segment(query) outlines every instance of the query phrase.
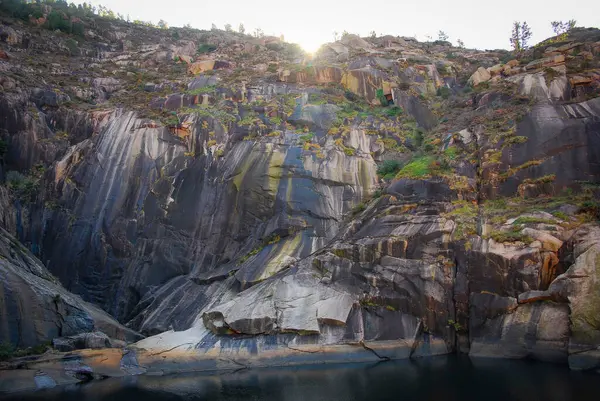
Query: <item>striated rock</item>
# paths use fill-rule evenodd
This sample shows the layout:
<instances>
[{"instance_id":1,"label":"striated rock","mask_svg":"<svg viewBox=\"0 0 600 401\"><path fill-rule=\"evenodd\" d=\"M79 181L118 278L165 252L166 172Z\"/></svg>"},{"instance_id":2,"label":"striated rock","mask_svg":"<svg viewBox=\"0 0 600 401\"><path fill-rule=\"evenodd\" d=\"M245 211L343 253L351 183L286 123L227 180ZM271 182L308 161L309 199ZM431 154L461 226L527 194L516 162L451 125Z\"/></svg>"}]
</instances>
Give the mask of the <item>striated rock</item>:
<instances>
[{"instance_id":1,"label":"striated rock","mask_svg":"<svg viewBox=\"0 0 600 401\"><path fill-rule=\"evenodd\" d=\"M60 336L67 336L99 330L114 338L131 342L143 338L139 334L121 325L105 312L83 301L78 297L66 291L38 260L4 230L0 227L0 293L3 294L1 308L2 312L0 320L0 338L2 342L7 342L19 347L33 346Z\"/></svg>"},{"instance_id":2,"label":"striated rock","mask_svg":"<svg viewBox=\"0 0 600 401\"><path fill-rule=\"evenodd\" d=\"M512 313L502 315L487 321L478 329L471 331L472 340L469 355L473 357L519 358L533 358L544 361L562 363L566 362L568 355L569 331L569 309L567 305L547 303L522 304Z\"/></svg>"},{"instance_id":3,"label":"striated rock","mask_svg":"<svg viewBox=\"0 0 600 401\"><path fill-rule=\"evenodd\" d=\"M569 342L569 365L575 369L592 369L600 366L600 359L598 359L597 347L600 342L600 323L598 309L600 302L599 296L600 292L600 240L592 230L578 240L579 244L586 244L585 248L581 249L573 265L553 282L548 290L556 299L568 301L570 310L571 334Z\"/></svg>"},{"instance_id":4,"label":"striated rock","mask_svg":"<svg viewBox=\"0 0 600 401\"><path fill-rule=\"evenodd\" d=\"M343 71L340 67L320 66L314 66L312 67L306 67L300 71L296 71L284 70L279 73L279 80L283 82L298 83L317 83L321 84L334 83L341 83L343 76Z\"/></svg>"},{"instance_id":5,"label":"striated rock","mask_svg":"<svg viewBox=\"0 0 600 401\"><path fill-rule=\"evenodd\" d=\"M583 212L595 214L599 170L597 74L594 58L600 31L590 30L577 47L549 49L525 71L515 59L500 65L507 52L484 52L390 37L363 39L352 34L325 46L313 57L276 38L250 38L224 31L162 30L91 16L84 23L86 40L77 43L78 60L68 58L65 38L40 26L29 36L27 24L10 24L21 31L21 45L36 51L36 61L14 48L8 62L0 63L0 223L22 242L12 240L1 278L0 333L20 346L54 339L57 347L74 354L30 365L22 375L42 388L100 377L307 363L371 361L428 356L453 352L570 362L573 368L594 368L597 362L593 260L599 234L595 223L575 231ZM60 286L58 282L149 337L124 350L76 350L80 348L122 347L119 337L138 336ZM483 66L469 80L478 90L469 94L461 88L473 62ZM526 52L524 60L545 50L537 47ZM205 44L217 49L197 59ZM546 212L520 213L536 207ZM26 249L44 261L44 268ZM394 179L400 169L406 178Z\"/></svg>"},{"instance_id":6,"label":"striated rock","mask_svg":"<svg viewBox=\"0 0 600 401\"><path fill-rule=\"evenodd\" d=\"M341 84L348 90L367 99L371 104L380 104L380 101L377 95L377 89L383 88L388 78L385 73L377 69L368 66L363 68L348 71L344 73L341 79Z\"/></svg>"},{"instance_id":7,"label":"striated rock","mask_svg":"<svg viewBox=\"0 0 600 401\"><path fill-rule=\"evenodd\" d=\"M524 70L529 71L534 70L546 67L555 67L564 64L565 60L565 56L561 54L533 61L524 66Z\"/></svg>"},{"instance_id":8,"label":"striated rock","mask_svg":"<svg viewBox=\"0 0 600 401\"><path fill-rule=\"evenodd\" d=\"M600 114L600 99L596 98L585 102L565 105L539 104L533 107L532 111L518 126L516 135L528 137L527 142L511 147L510 154L506 154L503 159L512 166L519 166L531 160L539 160L543 163L519 171L500 184L495 193L505 195L517 193L519 184L525 179L554 175L553 188L563 188L584 177L597 177L600 173L595 161L600 157L594 150L598 144L598 137L593 134L596 124L595 120ZM564 169L565 165L572 166Z\"/></svg>"}]
</instances>

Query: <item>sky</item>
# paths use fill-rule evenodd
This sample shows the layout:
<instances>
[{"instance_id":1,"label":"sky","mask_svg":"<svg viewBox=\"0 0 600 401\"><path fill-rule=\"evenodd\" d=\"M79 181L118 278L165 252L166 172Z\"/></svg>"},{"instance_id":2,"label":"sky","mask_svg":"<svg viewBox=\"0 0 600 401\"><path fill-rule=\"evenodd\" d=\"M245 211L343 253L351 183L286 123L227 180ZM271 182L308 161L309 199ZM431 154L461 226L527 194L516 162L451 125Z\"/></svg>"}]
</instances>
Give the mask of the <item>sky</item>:
<instances>
[{"instance_id":1,"label":"sky","mask_svg":"<svg viewBox=\"0 0 600 401\"><path fill-rule=\"evenodd\" d=\"M286 41L300 44L306 51L315 51L321 44L333 41L334 32L347 32L367 36L374 30L377 35L386 34L415 37L421 41L428 40L428 35L435 40L442 29L454 44L460 38L468 48L487 49L508 49L510 45L509 39L513 21L527 21L533 33L531 45L553 36L550 21L576 19L577 26L600 27L600 0L505 0L496 2L467 0L345 0L341 1L313 0L288 1L268 0L132 0L87 0L95 5L101 4L134 20L138 19L155 23L162 19L172 26L181 26L189 24L198 29L210 29L213 23L222 29L228 23L236 29L241 22L248 33L259 27L265 34L279 36L283 34Z\"/></svg>"}]
</instances>

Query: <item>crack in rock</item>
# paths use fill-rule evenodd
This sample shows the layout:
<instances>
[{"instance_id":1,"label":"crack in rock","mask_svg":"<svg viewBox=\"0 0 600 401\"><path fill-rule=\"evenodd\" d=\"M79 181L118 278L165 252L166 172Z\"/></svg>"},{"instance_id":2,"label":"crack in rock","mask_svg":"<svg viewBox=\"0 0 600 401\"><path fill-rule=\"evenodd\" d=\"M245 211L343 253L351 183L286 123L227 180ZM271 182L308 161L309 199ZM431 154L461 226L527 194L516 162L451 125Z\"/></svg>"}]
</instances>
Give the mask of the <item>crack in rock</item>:
<instances>
[{"instance_id":1,"label":"crack in rock","mask_svg":"<svg viewBox=\"0 0 600 401\"><path fill-rule=\"evenodd\" d=\"M375 350L369 347L365 344L363 340L360 340L359 344L365 349L369 351L375 355L377 357L383 361L390 361L391 359L390 357L384 356L379 355Z\"/></svg>"}]
</instances>

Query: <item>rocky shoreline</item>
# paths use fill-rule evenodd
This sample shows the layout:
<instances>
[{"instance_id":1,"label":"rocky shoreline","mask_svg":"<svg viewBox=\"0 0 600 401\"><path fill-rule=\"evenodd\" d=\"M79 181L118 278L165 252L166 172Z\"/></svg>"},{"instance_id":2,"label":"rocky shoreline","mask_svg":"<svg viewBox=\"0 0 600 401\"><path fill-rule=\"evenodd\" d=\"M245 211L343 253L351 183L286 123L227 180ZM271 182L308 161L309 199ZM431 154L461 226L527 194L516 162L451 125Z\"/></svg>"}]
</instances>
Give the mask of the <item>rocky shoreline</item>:
<instances>
[{"instance_id":1,"label":"rocky shoreline","mask_svg":"<svg viewBox=\"0 0 600 401\"><path fill-rule=\"evenodd\" d=\"M232 341L227 347L217 347L206 350L177 347L170 349L145 350L132 348L126 349L81 350L68 353L53 352L37 357L22 358L0 367L0 394L31 391L108 378L141 375L171 375L194 372L202 372L207 374L244 369L291 366L369 362L377 362L448 354L445 343L442 339L429 338L424 342L413 344L407 341L386 341L336 345L296 344L293 338L287 339L294 345L278 346L269 344L269 338L255 337L247 340Z\"/></svg>"}]
</instances>

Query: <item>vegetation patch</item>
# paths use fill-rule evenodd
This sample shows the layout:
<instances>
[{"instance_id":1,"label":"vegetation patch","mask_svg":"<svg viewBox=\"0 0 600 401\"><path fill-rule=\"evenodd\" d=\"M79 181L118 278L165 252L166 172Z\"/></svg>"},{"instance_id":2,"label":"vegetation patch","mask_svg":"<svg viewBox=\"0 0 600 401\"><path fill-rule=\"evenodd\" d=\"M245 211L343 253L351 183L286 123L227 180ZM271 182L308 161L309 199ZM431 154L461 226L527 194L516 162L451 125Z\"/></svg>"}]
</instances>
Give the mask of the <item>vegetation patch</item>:
<instances>
[{"instance_id":1,"label":"vegetation patch","mask_svg":"<svg viewBox=\"0 0 600 401\"><path fill-rule=\"evenodd\" d=\"M217 48L217 46L210 44L203 43L198 45L197 54L204 54L212 52L216 50Z\"/></svg>"},{"instance_id":2,"label":"vegetation patch","mask_svg":"<svg viewBox=\"0 0 600 401\"><path fill-rule=\"evenodd\" d=\"M466 239L470 236L477 234L478 207L474 203L466 201L453 202L454 209L443 216L450 219L455 222L455 228L452 234L454 240L462 240Z\"/></svg>"},{"instance_id":3,"label":"vegetation patch","mask_svg":"<svg viewBox=\"0 0 600 401\"><path fill-rule=\"evenodd\" d=\"M500 178L505 179L506 179L514 175L520 171L528 168L534 166L539 165L543 163L543 160L531 160L526 162L521 165L510 169L504 173L500 175Z\"/></svg>"},{"instance_id":4,"label":"vegetation patch","mask_svg":"<svg viewBox=\"0 0 600 401\"><path fill-rule=\"evenodd\" d=\"M524 216L516 219L513 223L513 225L535 224L556 224L556 221L552 219L548 219L535 217Z\"/></svg>"},{"instance_id":5,"label":"vegetation patch","mask_svg":"<svg viewBox=\"0 0 600 401\"><path fill-rule=\"evenodd\" d=\"M50 346L50 343L45 343L39 344L33 347L23 348L16 348L11 344L3 341L0 345L0 361L5 361L10 359L15 358L34 355L38 355L42 354L46 352Z\"/></svg>"},{"instance_id":6,"label":"vegetation patch","mask_svg":"<svg viewBox=\"0 0 600 401\"><path fill-rule=\"evenodd\" d=\"M530 185L540 184L551 183L555 181L556 177L556 175L547 175L534 179L528 178L523 181L523 184L532 184Z\"/></svg>"},{"instance_id":7,"label":"vegetation patch","mask_svg":"<svg viewBox=\"0 0 600 401\"><path fill-rule=\"evenodd\" d=\"M526 244L533 242L532 238L522 233L522 229L518 226L514 226L509 230L495 230L490 233L486 238L490 238L499 243L512 242L522 242Z\"/></svg>"},{"instance_id":8,"label":"vegetation patch","mask_svg":"<svg viewBox=\"0 0 600 401\"><path fill-rule=\"evenodd\" d=\"M366 205L362 202L358 204L352 209L352 215L356 215L363 212L365 209L366 211Z\"/></svg>"},{"instance_id":9,"label":"vegetation patch","mask_svg":"<svg viewBox=\"0 0 600 401\"><path fill-rule=\"evenodd\" d=\"M401 165L399 161L393 160L386 160L378 166L377 170L377 174L381 177L387 180L393 179L398 173L401 169Z\"/></svg>"},{"instance_id":10,"label":"vegetation patch","mask_svg":"<svg viewBox=\"0 0 600 401\"><path fill-rule=\"evenodd\" d=\"M396 178L423 178L429 176L431 172L431 165L434 161L434 158L431 156L424 156L415 159L409 163L405 166L397 173Z\"/></svg>"}]
</instances>

